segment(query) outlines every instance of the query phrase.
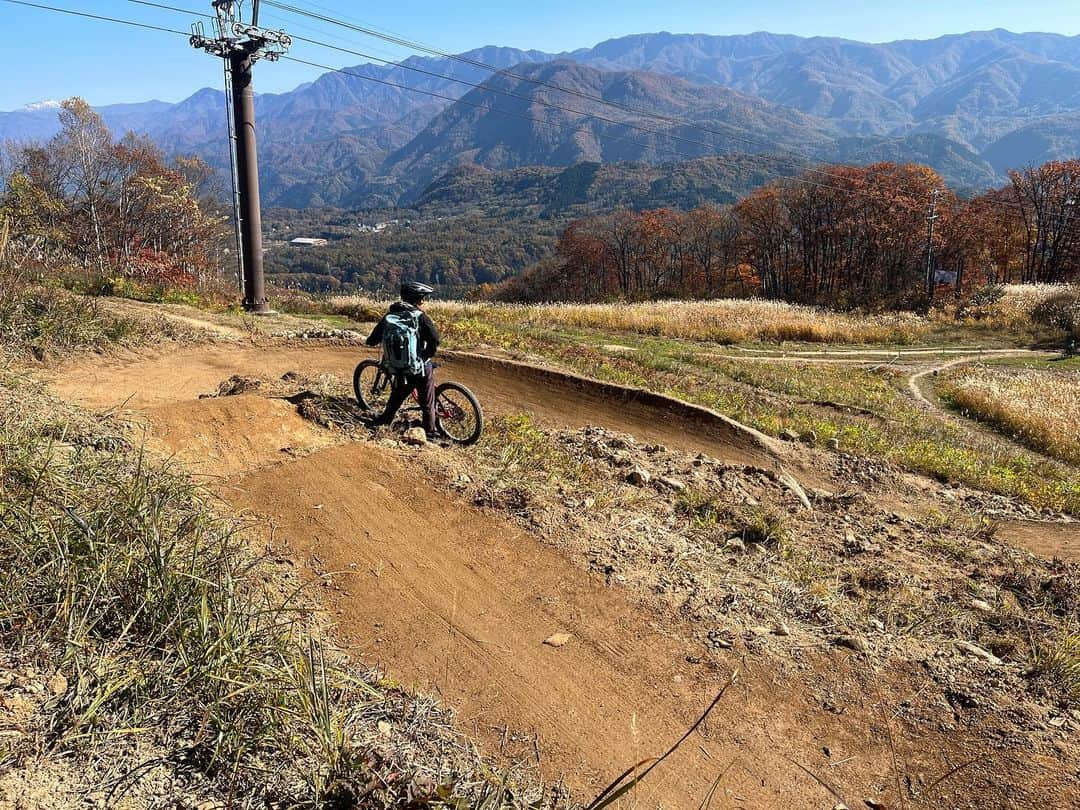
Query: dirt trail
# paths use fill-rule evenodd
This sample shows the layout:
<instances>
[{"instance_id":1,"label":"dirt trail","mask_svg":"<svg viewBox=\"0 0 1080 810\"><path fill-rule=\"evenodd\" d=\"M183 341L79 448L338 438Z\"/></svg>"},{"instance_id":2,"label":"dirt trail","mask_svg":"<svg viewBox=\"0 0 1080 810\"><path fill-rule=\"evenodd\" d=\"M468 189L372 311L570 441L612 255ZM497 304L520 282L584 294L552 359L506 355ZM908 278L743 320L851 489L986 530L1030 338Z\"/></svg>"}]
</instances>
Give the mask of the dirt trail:
<instances>
[{"instance_id":1,"label":"dirt trail","mask_svg":"<svg viewBox=\"0 0 1080 810\"><path fill-rule=\"evenodd\" d=\"M928 398L923 389L923 380L938 373L960 365L978 362L984 359L983 354L991 355L996 358L1023 357L1029 357L1033 359L1043 359L1060 357L1059 353L1031 350L999 350L976 355L961 357L913 372L907 379L907 386L911 394L916 401L928 408L949 415L938 403L932 394Z\"/></svg>"},{"instance_id":2,"label":"dirt trail","mask_svg":"<svg viewBox=\"0 0 1080 810\"><path fill-rule=\"evenodd\" d=\"M964 357L913 372L907 379L907 387L912 397L923 407L934 412L943 420L961 426L966 430L980 433L997 441L1011 445L1019 452L1053 465L1062 464L1060 460L1024 443L1002 431L996 430L991 426L953 411L942 405L934 389L932 378L940 372L959 366L980 361L980 357ZM998 352L997 357L1030 357L1043 359L1061 357L1058 353L1018 350L1014 352ZM1024 541L1029 535L1021 530L1015 534L1016 540L1010 538L1009 542L1015 542L1039 553L1045 553L1045 543L1039 549ZM1070 552L1064 556L1074 556Z\"/></svg>"},{"instance_id":3,"label":"dirt trail","mask_svg":"<svg viewBox=\"0 0 1080 810\"><path fill-rule=\"evenodd\" d=\"M371 443L331 444L327 434L298 418L284 401L245 396L197 400L231 374L278 376L290 370L348 376L362 353L357 348L214 345L81 361L58 371L52 383L60 393L93 407L130 409L146 420L158 443L213 479L215 490L234 508L259 516L275 549L288 555L319 588L342 636L368 660L382 661L394 677L441 695L493 756L525 738L547 777L563 777L580 798L594 792L632 763L659 753L684 732L738 666L740 683L726 694L707 724L635 796L641 807L697 808L716 777L730 765L713 807L835 807L838 799L800 767L818 773L854 807L867 797L894 807L897 755L882 724L893 709L864 700L868 687L845 653L802 653L797 671L780 672L755 659L720 658L693 640L691 629L638 603L633 591L607 587L565 556L504 521L436 490L393 454ZM473 387L491 412L529 410L550 424L576 426L592 423L634 433L641 439L762 465L779 462L771 442L722 418L642 392L586 384L581 379L458 355L440 371ZM906 770L939 775L983 750L983 741L944 737L923 725L923 737L898 740ZM893 701L902 699L915 682L881 670L874 675ZM995 758L995 777L1021 781L1024 759ZM541 642L558 630L573 634L570 642L557 650ZM816 695L824 689L841 708L824 708Z\"/></svg>"},{"instance_id":4,"label":"dirt trail","mask_svg":"<svg viewBox=\"0 0 1080 810\"><path fill-rule=\"evenodd\" d=\"M96 300L116 314L132 316L137 318L158 317L203 332L208 332L218 339L237 340L247 337L247 333L242 329L212 320L196 310L188 310L195 314L184 314L185 308L179 305L151 304L125 299L112 297L103 297Z\"/></svg>"},{"instance_id":5,"label":"dirt trail","mask_svg":"<svg viewBox=\"0 0 1080 810\"><path fill-rule=\"evenodd\" d=\"M965 355L975 359L985 356L1019 356L1028 355L1039 356L1045 353L1039 350L1017 349L985 349L977 347L935 347L919 349L861 349L857 348L843 349L797 350L767 349L733 346L730 351L751 354L760 354L784 357L805 357L822 356L837 357L852 356L910 358L923 358L930 356ZM738 358L737 354L731 354L727 357Z\"/></svg>"},{"instance_id":6,"label":"dirt trail","mask_svg":"<svg viewBox=\"0 0 1080 810\"><path fill-rule=\"evenodd\" d=\"M503 520L451 501L402 466L394 455L372 445L349 444L241 477L221 490L228 502L268 518L276 538L288 538L290 552L307 560L338 587L322 589L343 636L368 658L383 662L398 679L438 693L459 712L489 750L498 750L507 731L534 739L543 772L579 790L596 791L629 765L657 754L684 732L729 678L730 669L686 662L704 653L678 625L650 626L650 614L636 607L627 592L610 588ZM827 804L828 794L783 756L800 757L815 744L807 736L809 707L762 680L746 674L743 684L728 691L709 728L664 765L642 795L670 807L695 807L724 766L737 757L744 763L725 778L725 787L748 807L775 807L787 800L801 807ZM573 634L569 644L556 650L542 642L556 631ZM836 739L850 736L836 727Z\"/></svg>"},{"instance_id":7,"label":"dirt trail","mask_svg":"<svg viewBox=\"0 0 1080 810\"><path fill-rule=\"evenodd\" d=\"M528 411L547 424L571 427L599 424L679 449L705 452L727 461L779 468L782 453L772 439L712 412L642 391L595 383L574 376L471 355L451 354L441 358L440 379L456 379L473 389L489 414ZM368 354L356 347L321 346L304 348L289 346L264 347L218 344L101 358L60 368L52 382L57 392L91 407L144 409L167 403L196 399L200 394L214 391L222 380L234 374L274 378L294 369L310 376L328 372L349 380L356 363Z\"/></svg>"},{"instance_id":8,"label":"dirt trail","mask_svg":"<svg viewBox=\"0 0 1080 810\"><path fill-rule=\"evenodd\" d=\"M655 615L637 605L631 593L611 588L511 525L435 491L389 452L369 443L332 446L328 435L301 419L286 402L254 396L196 399L232 373L274 375L295 369L346 374L358 357L355 349L274 349L210 346L145 356L100 359L64 370L53 383L62 393L97 407L125 407L146 421L156 444L213 481L214 488L233 508L260 516L268 535L316 581L325 574L334 587L320 588L344 638L370 659L384 663L396 678L441 694L491 752L500 752L507 738L529 738L544 773L588 795L630 765L661 751L684 732L727 680L732 670L713 663L688 630L666 622L663 631L652 626ZM746 808L770 808L791 800L803 807L828 803L828 792L786 758L805 760L821 735L861 749L874 743L832 718L809 722L814 709L800 696L746 671L702 733L664 764L641 794L650 805L696 807L720 771L735 760L722 789ZM682 433L699 414L652 395L612 388L590 391L582 380L459 356L446 369L480 390L490 408L534 409L539 415L581 424L603 420L676 444L692 441ZM706 442L718 455L769 460L769 443L740 435L737 425L718 418ZM558 650L542 643L553 632L571 632L571 642ZM870 757L882 774L889 766L883 750Z\"/></svg>"}]
</instances>

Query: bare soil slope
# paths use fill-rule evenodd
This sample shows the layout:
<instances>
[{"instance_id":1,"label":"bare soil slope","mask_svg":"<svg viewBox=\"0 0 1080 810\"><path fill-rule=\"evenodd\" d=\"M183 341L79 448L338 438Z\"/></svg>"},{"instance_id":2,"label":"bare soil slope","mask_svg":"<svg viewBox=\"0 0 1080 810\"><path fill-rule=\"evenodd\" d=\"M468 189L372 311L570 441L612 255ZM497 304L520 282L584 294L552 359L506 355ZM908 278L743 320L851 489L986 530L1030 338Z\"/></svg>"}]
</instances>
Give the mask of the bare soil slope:
<instances>
[{"instance_id":1,"label":"bare soil slope","mask_svg":"<svg viewBox=\"0 0 1080 810\"><path fill-rule=\"evenodd\" d=\"M297 414L295 407L284 401L257 396L240 396L227 399L204 399L157 406L144 411L150 434L158 445L184 463L195 476L223 478L255 468L267 466L290 456L302 455L333 443L334 439L330 434L313 430L310 423Z\"/></svg>"},{"instance_id":2,"label":"bare soil slope","mask_svg":"<svg viewBox=\"0 0 1080 810\"><path fill-rule=\"evenodd\" d=\"M289 539L289 550L325 575L341 632L366 657L385 665L395 676L426 691L435 690L469 722L490 750L497 750L506 735L537 742L535 751L546 774L578 789L596 790L629 765L658 754L691 725L731 675L728 667L691 665L702 651L675 627L653 628L649 614L634 607L630 594L605 586L549 548L497 518L450 500L380 447L350 444L242 477L222 491L228 502L268 518L277 536ZM696 806L724 765L741 756L749 765L730 774L725 787L744 797L746 807L775 807L787 796L803 807L828 799L820 787L780 755L798 756L809 744L807 706L792 705L769 684L749 675L752 687L731 689L707 733L669 760L644 792L667 806ZM542 643L556 632L571 633L571 641L558 649ZM774 741L759 733L767 725Z\"/></svg>"},{"instance_id":3,"label":"bare soil slope","mask_svg":"<svg viewBox=\"0 0 1080 810\"><path fill-rule=\"evenodd\" d=\"M742 673L698 734L658 771L637 796L644 806L698 807L716 778L724 775L716 806L763 808L857 806L901 806L901 771L918 774L924 789L956 765L969 761L960 783L944 780L941 797L927 791L929 806L947 794L955 807L1005 807L1012 798L1062 801L1071 789L1051 762L1033 775L1030 758L1002 750L989 755L976 730L921 728L919 735L902 732L894 722L897 701L918 699L913 673L853 666L850 651L806 651L795 670L704 648L678 621L662 621L628 589L609 587L514 525L434 488L416 469L403 467L400 456L369 442L339 445L289 412L287 402L243 397L197 401L233 373L275 377L291 370L348 377L360 354L355 348L216 346L82 362L61 370L53 384L62 393L94 407L129 407L144 413L159 441L196 465L197 472L221 477L215 488L229 504L267 520L267 540L321 584L342 635L365 657L383 662L393 676L441 694L492 753L533 751L547 777L563 777L581 799L635 762L660 753L691 724L738 667ZM474 388L491 412L531 410L542 421L571 427L601 424L674 447L703 451L734 463L779 464L773 445L732 424L642 395L613 396L611 391L524 369L502 371L488 362L461 356L442 371ZM569 643L556 649L542 642L556 631L571 634Z\"/></svg>"}]
</instances>

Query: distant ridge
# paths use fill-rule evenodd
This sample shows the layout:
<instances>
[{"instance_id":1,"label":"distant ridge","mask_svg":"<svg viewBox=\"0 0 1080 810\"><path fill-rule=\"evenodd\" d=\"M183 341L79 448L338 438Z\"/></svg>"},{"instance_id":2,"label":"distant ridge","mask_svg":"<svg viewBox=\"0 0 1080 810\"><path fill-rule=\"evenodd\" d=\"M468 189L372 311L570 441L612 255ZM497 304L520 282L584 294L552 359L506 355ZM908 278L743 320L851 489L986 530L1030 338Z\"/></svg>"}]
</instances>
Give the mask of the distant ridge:
<instances>
[{"instance_id":1,"label":"distant ridge","mask_svg":"<svg viewBox=\"0 0 1080 810\"><path fill-rule=\"evenodd\" d=\"M565 54L489 46L468 52L468 58L520 73L554 70L555 83L574 82L616 97L632 98L637 106L725 126L774 144L776 150L800 149L824 160L915 160L931 164L955 185L977 189L1001 180L1006 169L1080 154L1080 38L1040 33L1015 34L1001 29L877 44L827 37L806 38L762 32L722 36L662 32L621 37ZM363 65L348 70L359 75L328 73L289 92L257 97L266 201L276 205L388 205L417 195L429 181L464 161L503 169L531 162L562 167L581 160L634 160L657 162L698 157L692 146L676 157L659 136L624 131L624 138L646 142L640 149L615 146L614 128L537 108L565 129L557 138L500 114L477 115L464 106L411 91L424 90L455 98L467 95L500 109L524 106L491 90L510 89L579 109L589 103L534 86L450 59L416 56L405 63L449 78L428 77L399 66ZM216 166L224 167L224 100L219 90L203 89L176 105L155 101L102 107L102 114L113 129L144 132L172 152L197 152ZM54 101L0 114L0 140L42 140L56 131ZM716 152L761 151L718 138ZM398 88L366 82L361 74L404 86ZM451 79L490 84L480 91ZM687 138L709 140L697 130L685 127ZM633 75L640 86L617 86ZM581 132L566 134L572 122Z\"/></svg>"}]
</instances>

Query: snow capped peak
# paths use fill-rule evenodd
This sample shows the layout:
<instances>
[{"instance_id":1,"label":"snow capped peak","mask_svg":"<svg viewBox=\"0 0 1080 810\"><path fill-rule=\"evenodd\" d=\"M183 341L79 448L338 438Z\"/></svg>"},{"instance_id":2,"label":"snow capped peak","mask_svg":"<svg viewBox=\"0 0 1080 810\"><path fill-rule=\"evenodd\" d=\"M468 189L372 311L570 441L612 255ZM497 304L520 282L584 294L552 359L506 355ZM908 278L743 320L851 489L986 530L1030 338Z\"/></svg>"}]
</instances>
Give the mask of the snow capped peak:
<instances>
[{"instance_id":1,"label":"snow capped peak","mask_svg":"<svg viewBox=\"0 0 1080 810\"><path fill-rule=\"evenodd\" d=\"M22 109L25 111L33 111L53 109L57 109L61 107L61 102L58 100L45 100L25 105Z\"/></svg>"}]
</instances>

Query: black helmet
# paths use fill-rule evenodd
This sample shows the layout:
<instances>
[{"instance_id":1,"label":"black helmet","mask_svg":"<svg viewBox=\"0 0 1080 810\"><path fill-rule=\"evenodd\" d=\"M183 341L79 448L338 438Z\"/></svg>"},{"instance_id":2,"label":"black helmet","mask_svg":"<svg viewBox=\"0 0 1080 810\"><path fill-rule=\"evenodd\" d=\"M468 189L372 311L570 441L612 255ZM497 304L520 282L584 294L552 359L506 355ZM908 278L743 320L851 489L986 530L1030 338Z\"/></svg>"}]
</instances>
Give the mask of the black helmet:
<instances>
[{"instance_id":1,"label":"black helmet","mask_svg":"<svg viewBox=\"0 0 1080 810\"><path fill-rule=\"evenodd\" d=\"M400 290L400 296L403 301L414 304L418 303L434 292L433 288L420 282L409 281L401 283Z\"/></svg>"}]
</instances>

